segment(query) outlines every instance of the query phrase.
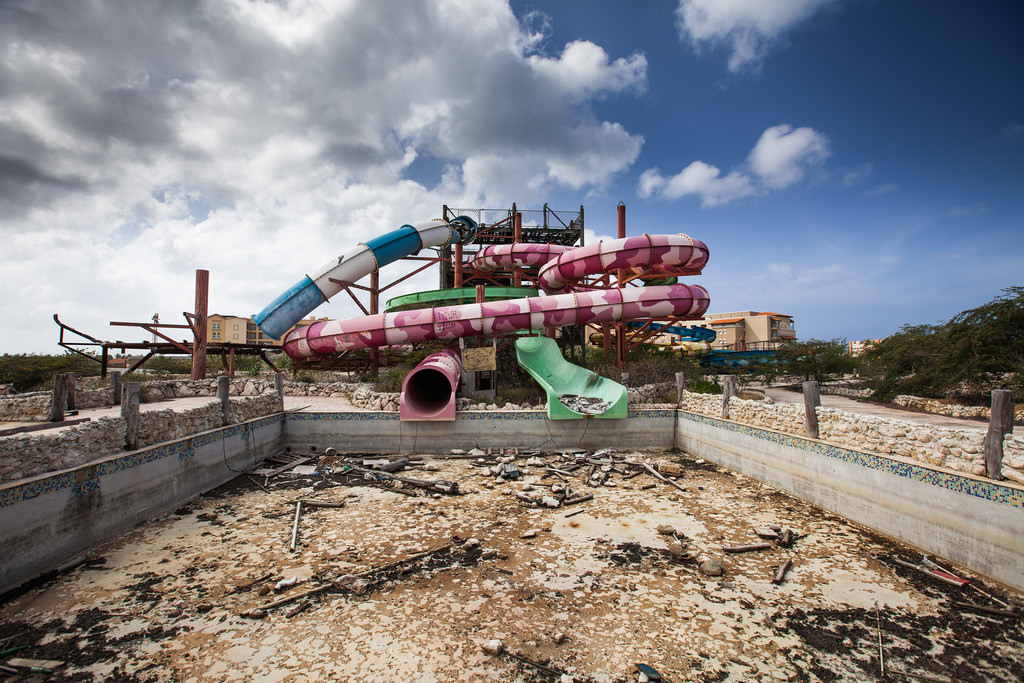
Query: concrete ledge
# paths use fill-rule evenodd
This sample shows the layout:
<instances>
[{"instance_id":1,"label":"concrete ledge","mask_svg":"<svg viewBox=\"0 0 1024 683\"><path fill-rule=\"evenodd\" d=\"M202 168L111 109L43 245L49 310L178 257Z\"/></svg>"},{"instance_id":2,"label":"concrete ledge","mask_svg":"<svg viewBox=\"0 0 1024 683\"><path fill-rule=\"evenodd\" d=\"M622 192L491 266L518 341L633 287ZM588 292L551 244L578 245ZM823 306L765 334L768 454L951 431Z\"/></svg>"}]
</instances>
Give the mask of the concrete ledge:
<instances>
[{"instance_id":1,"label":"concrete ledge","mask_svg":"<svg viewBox=\"0 0 1024 683\"><path fill-rule=\"evenodd\" d=\"M0 594L60 565L88 548L179 506L182 502L222 484L281 448L282 413L139 450L96 460L85 465L0 486Z\"/></svg>"},{"instance_id":2,"label":"concrete ledge","mask_svg":"<svg viewBox=\"0 0 1024 683\"><path fill-rule=\"evenodd\" d=\"M294 447L336 448L340 451L442 453L454 448L463 449L498 447L553 450L614 448L620 449L672 448L676 411L668 409L630 410L628 419L594 420L547 420L545 411L467 411L458 413L456 420L447 422L401 422L396 413L365 412L324 413L288 412L285 427L286 441Z\"/></svg>"},{"instance_id":3,"label":"concrete ledge","mask_svg":"<svg viewBox=\"0 0 1024 683\"><path fill-rule=\"evenodd\" d=\"M927 467L921 463L892 456L873 455L765 429L680 411L676 423L675 447L734 470L918 548L929 554L936 554L1017 589L1024 590L1024 487Z\"/></svg>"}]
</instances>

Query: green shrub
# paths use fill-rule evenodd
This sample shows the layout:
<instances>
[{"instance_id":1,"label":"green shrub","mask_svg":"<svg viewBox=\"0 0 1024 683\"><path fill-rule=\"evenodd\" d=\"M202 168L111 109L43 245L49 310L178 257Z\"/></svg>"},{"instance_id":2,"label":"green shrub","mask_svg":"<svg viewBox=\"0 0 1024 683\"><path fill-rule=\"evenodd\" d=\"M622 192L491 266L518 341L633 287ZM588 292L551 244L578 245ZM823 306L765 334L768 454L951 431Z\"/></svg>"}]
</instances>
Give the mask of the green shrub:
<instances>
[{"instance_id":1,"label":"green shrub","mask_svg":"<svg viewBox=\"0 0 1024 683\"><path fill-rule=\"evenodd\" d=\"M79 377L96 376L100 375L100 363L82 355L69 351L62 355L16 354L5 354L0 357L0 384L12 383L17 392L21 393L51 389L54 377L58 374L73 372Z\"/></svg>"},{"instance_id":2,"label":"green shrub","mask_svg":"<svg viewBox=\"0 0 1024 683\"><path fill-rule=\"evenodd\" d=\"M686 383L687 390L694 393L709 394L722 394L723 390L721 386L717 381L702 378L700 379L688 380Z\"/></svg>"}]
</instances>

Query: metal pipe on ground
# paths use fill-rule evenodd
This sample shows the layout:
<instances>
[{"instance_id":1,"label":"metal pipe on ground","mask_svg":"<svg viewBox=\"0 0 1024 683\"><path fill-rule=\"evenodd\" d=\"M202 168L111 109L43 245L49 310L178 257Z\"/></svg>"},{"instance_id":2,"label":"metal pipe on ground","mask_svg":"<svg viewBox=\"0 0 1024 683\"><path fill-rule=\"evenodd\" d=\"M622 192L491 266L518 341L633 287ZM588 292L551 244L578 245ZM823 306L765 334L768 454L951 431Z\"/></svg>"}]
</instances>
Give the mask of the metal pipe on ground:
<instances>
[{"instance_id":1,"label":"metal pipe on ground","mask_svg":"<svg viewBox=\"0 0 1024 683\"><path fill-rule=\"evenodd\" d=\"M462 366L461 355L455 350L446 349L427 357L408 374L403 383L399 409L400 420L423 421L449 421L455 419L456 407L455 402Z\"/></svg>"}]
</instances>

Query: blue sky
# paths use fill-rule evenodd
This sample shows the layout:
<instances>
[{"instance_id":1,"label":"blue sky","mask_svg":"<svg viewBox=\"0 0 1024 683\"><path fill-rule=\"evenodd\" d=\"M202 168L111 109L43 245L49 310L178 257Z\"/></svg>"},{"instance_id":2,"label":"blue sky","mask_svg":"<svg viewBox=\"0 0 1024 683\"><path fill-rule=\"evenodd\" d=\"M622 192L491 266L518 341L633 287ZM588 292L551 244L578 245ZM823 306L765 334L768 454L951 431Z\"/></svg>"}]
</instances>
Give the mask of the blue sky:
<instances>
[{"instance_id":1,"label":"blue sky","mask_svg":"<svg viewBox=\"0 0 1024 683\"><path fill-rule=\"evenodd\" d=\"M514 1L497 0L257 2L21 2L0 6L0 34L7 54L0 68L0 270L1 352L56 352L54 314L100 338L132 338L108 320L148 320L155 311L171 323L192 307L195 268L210 269L212 312L250 315L320 263L386 230L436 217L441 206L586 208L588 241L615 235L617 203L626 203L629 234L686 232L708 244L712 258L698 282L711 292L711 312L753 309L793 314L799 337L863 339L887 336L904 324L939 322L1024 282L1024 40L1024 7L1016 2L830 0ZM358 311L339 297L316 313L345 318ZM434 287L433 273L410 279L389 295Z\"/></svg>"}]
</instances>

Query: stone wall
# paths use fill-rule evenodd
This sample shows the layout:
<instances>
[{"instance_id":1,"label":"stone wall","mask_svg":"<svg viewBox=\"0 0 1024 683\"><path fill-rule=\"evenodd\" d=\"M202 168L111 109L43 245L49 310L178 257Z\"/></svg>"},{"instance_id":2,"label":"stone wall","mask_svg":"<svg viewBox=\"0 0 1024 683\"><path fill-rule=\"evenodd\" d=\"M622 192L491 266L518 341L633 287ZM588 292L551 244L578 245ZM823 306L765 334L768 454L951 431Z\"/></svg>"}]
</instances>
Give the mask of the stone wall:
<instances>
[{"instance_id":1,"label":"stone wall","mask_svg":"<svg viewBox=\"0 0 1024 683\"><path fill-rule=\"evenodd\" d=\"M967 406L955 404L948 404L937 400L904 395L894 397L893 402L897 405L935 414L957 417L990 419L990 409L986 406ZM1024 421L1024 407L1015 411L1014 420L1018 422Z\"/></svg>"},{"instance_id":2,"label":"stone wall","mask_svg":"<svg viewBox=\"0 0 1024 683\"><path fill-rule=\"evenodd\" d=\"M218 379L212 378L203 380L179 380L144 382L141 386L140 399L144 404L177 398L217 396ZM0 396L0 422L19 421L48 421L52 399L52 391L21 394L14 396ZM231 396L255 396L276 394L274 382L256 378L233 378L231 382ZM86 390L76 386L75 403L77 409L113 407L113 396L110 388ZM302 383L285 383L299 385Z\"/></svg>"},{"instance_id":3,"label":"stone wall","mask_svg":"<svg viewBox=\"0 0 1024 683\"><path fill-rule=\"evenodd\" d=\"M103 457L124 452L127 422L121 417L104 417L55 431L26 433L0 438L0 483L81 465ZM214 400L200 407L182 411L164 410L145 411L140 413L139 447L143 448L222 426L222 410L219 400ZM276 394L253 397L233 398L230 402L232 423L242 422L280 411L280 405Z\"/></svg>"},{"instance_id":4,"label":"stone wall","mask_svg":"<svg viewBox=\"0 0 1024 683\"><path fill-rule=\"evenodd\" d=\"M885 455L895 455L954 470L982 476L986 473L983 453L985 429L958 429L918 424L901 420L854 414L832 408L817 408L819 432L822 441L853 449ZM729 404L731 421L801 436L805 433L805 411L801 404L773 404L763 401L749 401L733 397ZM1024 439L1008 434L1004 441L1003 477L1024 484ZM715 417L721 417L722 396L684 392L680 406L683 410Z\"/></svg>"}]
</instances>

